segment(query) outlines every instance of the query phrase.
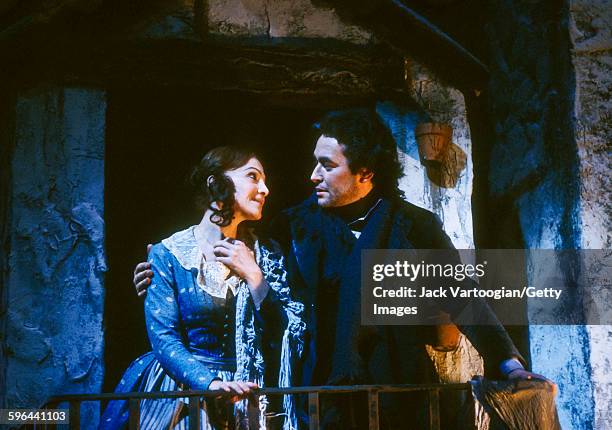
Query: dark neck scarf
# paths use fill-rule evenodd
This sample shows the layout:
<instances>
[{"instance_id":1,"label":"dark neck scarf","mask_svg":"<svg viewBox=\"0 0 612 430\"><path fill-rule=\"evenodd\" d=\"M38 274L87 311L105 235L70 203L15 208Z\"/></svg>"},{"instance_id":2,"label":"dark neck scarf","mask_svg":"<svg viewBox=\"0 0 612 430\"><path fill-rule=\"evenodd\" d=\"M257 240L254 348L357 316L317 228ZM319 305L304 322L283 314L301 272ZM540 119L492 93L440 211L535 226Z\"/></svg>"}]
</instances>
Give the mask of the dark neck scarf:
<instances>
[{"instance_id":1,"label":"dark neck scarf","mask_svg":"<svg viewBox=\"0 0 612 430\"><path fill-rule=\"evenodd\" d=\"M355 245L359 241L352 232L362 232L382 200L373 192L360 200L348 205L336 208L321 209L321 220L323 244L321 252L322 261L321 268L326 287L331 288L336 288L345 271L350 265L349 259Z\"/></svg>"},{"instance_id":2,"label":"dark neck scarf","mask_svg":"<svg viewBox=\"0 0 612 430\"><path fill-rule=\"evenodd\" d=\"M345 379L363 382L363 369L358 350L359 336L365 334L360 325L361 296L360 273L361 249L399 249L412 248L407 238L412 223L397 209L402 205L393 199L382 198L378 203L371 194L373 207L363 202L356 202L355 210L341 210L338 216L335 210L321 209L317 204L316 194L312 196L300 205L287 212L290 222L293 254L307 289L308 301L315 305L316 315L311 316L310 322L314 324L323 308L321 301L324 297L317 297L321 287L337 288L338 301L333 308L329 308L331 323L335 327L319 327L324 330L335 330L334 345L329 352L333 357L321 357L318 350L313 356L313 362L305 366L305 381L311 382L311 372L316 361L332 359L333 367L331 372L322 377L336 383ZM343 217L354 221L353 214L359 217L368 213L359 238L356 239Z\"/></svg>"},{"instance_id":3,"label":"dark neck scarf","mask_svg":"<svg viewBox=\"0 0 612 430\"><path fill-rule=\"evenodd\" d=\"M360 219L366 218L371 210L372 210L380 198L379 194L373 190L371 192L361 199L348 205L342 206L340 207L324 209L324 212L330 215L338 217L350 226Z\"/></svg>"},{"instance_id":4,"label":"dark neck scarf","mask_svg":"<svg viewBox=\"0 0 612 430\"><path fill-rule=\"evenodd\" d=\"M366 383L366 376L365 367L359 354L358 349L360 331L361 291L361 250L387 248L389 239L391 226L391 203L385 199L376 204L376 199L368 202L376 205L368 215L359 239L355 239L346 223L328 213L323 215L325 259L328 267L331 261L338 265L338 275L339 285L335 343L333 351L332 369L327 382L333 384L356 383ZM372 207L363 205L367 209Z\"/></svg>"}]
</instances>

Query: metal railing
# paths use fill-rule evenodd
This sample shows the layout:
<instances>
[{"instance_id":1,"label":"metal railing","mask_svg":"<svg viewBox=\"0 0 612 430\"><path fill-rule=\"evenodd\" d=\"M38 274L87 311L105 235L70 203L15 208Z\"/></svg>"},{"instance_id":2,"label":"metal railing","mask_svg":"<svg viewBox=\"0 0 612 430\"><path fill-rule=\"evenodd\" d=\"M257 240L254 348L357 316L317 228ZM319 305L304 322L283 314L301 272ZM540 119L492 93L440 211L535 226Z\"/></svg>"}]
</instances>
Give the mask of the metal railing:
<instances>
[{"instance_id":1,"label":"metal railing","mask_svg":"<svg viewBox=\"0 0 612 430\"><path fill-rule=\"evenodd\" d=\"M468 390L470 386L467 382L458 384L424 384L321 386L282 388L268 388L256 390L255 394L277 395L290 394L306 394L308 398L308 406L309 426L310 430L318 430L320 421L319 412L319 399L321 394L345 394L366 392L368 399L368 424L370 430L379 430L379 393L417 392L427 392L429 429L434 430L440 430L440 391L447 391ZM95 401L127 400L129 407L129 430L140 430L140 399L151 399L188 398L189 430L200 430L200 416L201 398L208 397L229 396L226 391L192 391L186 390L167 392L140 392L64 395L51 398L47 404L48 409L56 407L61 403L69 403L69 429L81 429L81 403Z\"/></svg>"}]
</instances>

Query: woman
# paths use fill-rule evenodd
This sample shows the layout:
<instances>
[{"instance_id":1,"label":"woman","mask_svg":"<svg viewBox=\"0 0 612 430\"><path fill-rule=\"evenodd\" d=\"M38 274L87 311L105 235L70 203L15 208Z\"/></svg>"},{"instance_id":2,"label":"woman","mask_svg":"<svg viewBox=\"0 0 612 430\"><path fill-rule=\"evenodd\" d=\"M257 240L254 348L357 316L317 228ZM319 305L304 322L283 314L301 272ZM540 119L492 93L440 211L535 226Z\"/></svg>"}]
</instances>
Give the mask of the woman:
<instances>
[{"instance_id":1,"label":"woman","mask_svg":"<svg viewBox=\"0 0 612 430\"><path fill-rule=\"evenodd\" d=\"M261 345L261 334L267 315L279 310L287 326L283 334L278 386L289 386L291 363L302 351L304 324L301 320L302 305L290 299L282 257L277 248L259 241L243 222L260 220L268 192L263 166L252 152L231 147L218 147L208 152L192 174L191 180L198 190L198 200L205 211L200 224L176 233L153 247L149 255L153 278L145 302L146 325L153 351L137 359L126 371L118 387L117 392L144 391L173 391L182 389L226 391L235 404L227 407L227 398L206 401L202 409L202 428L250 428L265 426L265 399L259 398L260 405L255 404L250 391L264 385L264 362ZM141 429L188 428L187 399L146 400L141 400ZM110 402L101 420L102 429L120 428L127 423L127 401ZM295 412L290 397L285 395L283 403L285 417L284 428L296 428Z\"/></svg>"}]
</instances>

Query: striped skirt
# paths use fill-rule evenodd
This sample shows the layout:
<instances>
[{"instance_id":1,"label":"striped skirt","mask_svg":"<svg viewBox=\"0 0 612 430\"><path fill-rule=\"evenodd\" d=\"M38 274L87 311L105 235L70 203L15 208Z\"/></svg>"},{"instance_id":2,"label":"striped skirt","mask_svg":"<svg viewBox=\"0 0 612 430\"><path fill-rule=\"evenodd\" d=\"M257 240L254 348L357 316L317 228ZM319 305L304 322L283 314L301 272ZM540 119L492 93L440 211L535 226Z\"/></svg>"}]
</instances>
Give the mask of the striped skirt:
<instances>
[{"instance_id":1,"label":"striped skirt","mask_svg":"<svg viewBox=\"0 0 612 430\"><path fill-rule=\"evenodd\" d=\"M180 391L185 388L169 376L155 358L153 353L149 352L138 358L128 367L115 391L116 393L129 392L151 392ZM189 398L171 398L169 399L143 399L140 403L140 427L144 430L187 430L189 426L188 406ZM200 429L207 430L232 429L236 427L234 421L234 406L225 399L208 399L202 403L200 418ZM99 428L104 430L127 429L129 414L127 400L110 401L101 418ZM233 372L218 369L217 376L224 381L229 381L233 379Z\"/></svg>"}]
</instances>

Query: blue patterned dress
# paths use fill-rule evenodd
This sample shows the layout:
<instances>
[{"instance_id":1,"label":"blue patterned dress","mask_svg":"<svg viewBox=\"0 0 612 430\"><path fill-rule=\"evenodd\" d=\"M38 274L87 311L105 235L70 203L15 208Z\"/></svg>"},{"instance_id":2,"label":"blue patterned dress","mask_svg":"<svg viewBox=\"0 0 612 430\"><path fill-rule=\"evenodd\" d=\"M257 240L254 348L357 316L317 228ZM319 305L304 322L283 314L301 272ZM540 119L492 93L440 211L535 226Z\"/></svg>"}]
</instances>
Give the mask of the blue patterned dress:
<instances>
[{"instance_id":1,"label":"blue patterned dress","mask_svg":"<svg viewBox=\"0 0 612 430\"><path fill-rule=\"evenodd\" d=\"M195 239L194 226L170 236L152 248L148 258L154 275L145 300L145 318L152 351L136 359L125 372L115 392L139 392L176 391L184 389L206 390L214 379L251 381L265 387L263 377L265 368L261 348L261 315L252 300L248 287L244 281L234 276L225 279L229 271L220 263L205 261ZM277 306L287 322L282 341L279 386L290 386L292 363L300 356L303 348L304 325L302 321L303 305L292 300L289 294L282 254L263 245L249 233L256 259L271 289L261 306ZM203 429L225 428L229 420L231 428L264 428L266 399L260 395L259 404L248 404L246 400L237 403L233 411L222 410L225 402L206 401L202 407L201 420ZM188 429L187 398L155 400L143 399L141 403L141 428L149 430L160 429ZM126 428L128 416L127 401L112 401L101 418L100 429ZM295 413L291 396L285 396L283 404L285 414L284 429L296 428ZM253 420L253 410L259 416Z\"/></svg>"}]
</instances>

